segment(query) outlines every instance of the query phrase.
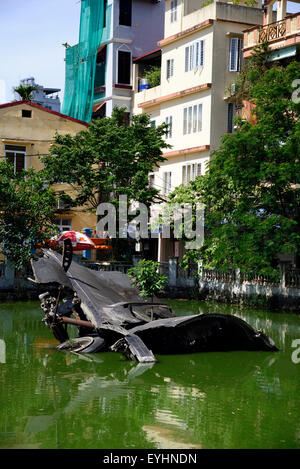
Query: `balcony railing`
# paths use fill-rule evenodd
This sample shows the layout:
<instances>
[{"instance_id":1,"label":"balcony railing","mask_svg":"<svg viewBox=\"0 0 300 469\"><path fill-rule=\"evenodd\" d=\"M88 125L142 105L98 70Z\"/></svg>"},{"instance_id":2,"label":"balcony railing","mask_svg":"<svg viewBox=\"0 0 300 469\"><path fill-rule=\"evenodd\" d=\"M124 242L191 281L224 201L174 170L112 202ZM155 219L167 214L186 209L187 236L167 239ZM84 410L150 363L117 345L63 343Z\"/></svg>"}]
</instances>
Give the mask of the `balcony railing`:
<instances>
[{"instance_id":1,"label":"balcony railing","mask_svg":"<svg viewBox=\"0 0 300 469\"><path fill-rule=\"evenodd\" d=\"M250 55L253 47L264 42L269 42L271 48L275 48L285 46L287 40L293 37L293 42L299 42L297 35L300 31L300 12L288 16L282 20L262 26L253 27L244 31L244 56L246 57Z\"/></svg>"},{"instance_id":2,"label":"balcony railing","mask_svg":"<svg viewBox=\"0 0 300 469\"><path fill-rule=\"evenodd\" d=\"M265 42L269 42L275 39L282 38L280 37L285 37L286 33L286 19L285 19L278 22L267 25L259 29L258 42L260 43Z\"/></svg>"}]
</instances>

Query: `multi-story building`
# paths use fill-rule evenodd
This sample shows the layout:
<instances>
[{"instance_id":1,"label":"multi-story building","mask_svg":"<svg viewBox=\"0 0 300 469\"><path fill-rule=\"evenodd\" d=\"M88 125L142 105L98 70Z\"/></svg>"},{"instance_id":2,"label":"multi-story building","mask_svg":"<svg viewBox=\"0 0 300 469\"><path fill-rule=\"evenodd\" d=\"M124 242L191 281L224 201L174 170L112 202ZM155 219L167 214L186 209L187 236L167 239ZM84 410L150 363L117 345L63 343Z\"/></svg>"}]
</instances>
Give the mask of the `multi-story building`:
<instances>
[{"instance_id":1,"label":"multi-story building","mask_svg":"<svg viewBox=\"0 0 300 469\"><path fill-rule=\"evenodd\" d=\"M63 112L70 116L88 121L91 117L96 118L106 116L110 116L114 107L125 107L130 114L132 110L132 81L132 60L157 47L157 41L163 37L164 15L164 0L87 0L82 3L79 44L66 49L66 77L65 96L63 106Z\"/></svg>"},{"instance_id":2,"label":"multi-story building","mask_svg":"<svg viewBox=\"0 0 300 469\"><path fill-rule=\"evenodd\" d=\"M31 77L20 80L20 85L28 85L35 86L36 90L31 93L33 97L31 101L55 112L60 112L60 105L61 107L60 99L58 94L61 90L58 88L54 88L44 87L35 83L35 77Z\"/></svg>"},{"instance_id":3,"label":"multi-story building","mask_svg":"<svg viewBox=\"0 0 300 469\"><path fill-rule=\"evenodd\" d=\"M169 124L169 131L165 138L172 148L164 154L166 161L150 176L152 184L160 190L162 196L167 197L172 190L181 184L186 184L200 174L204 174L212 151L218 148L221 136L227 132L233 132L233 104L226 101L226 90L231 84L241 69L243 41L243 31L248 28L263 23L262 12L259 2L252 7L241 4L237 5L227 2L196 0L165 0L165 29L164 38L158 42L161 52L161 85L138 92L139 69L138 64L135 68L136 92L134 98L134 113L149 113L154 126L165 122ZM183 252L183 244L175 240L164 239L161 235L158 241L158 260L162 262L173 256L181 256Z\"/></svg>"}]
</instances>

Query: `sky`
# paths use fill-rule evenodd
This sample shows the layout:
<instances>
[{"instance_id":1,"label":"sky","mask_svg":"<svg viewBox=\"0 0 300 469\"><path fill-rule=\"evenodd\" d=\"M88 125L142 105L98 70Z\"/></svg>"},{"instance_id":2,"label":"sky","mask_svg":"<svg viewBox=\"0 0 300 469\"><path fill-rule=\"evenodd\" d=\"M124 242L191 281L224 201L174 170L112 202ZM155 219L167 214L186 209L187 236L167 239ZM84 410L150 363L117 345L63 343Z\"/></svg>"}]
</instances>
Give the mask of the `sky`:
<instances>
[{"instance_id":1,"label":"sky","mask_svg":"<svg viewBox=\"0 0 300 469\"><path fill-rule=\"evenodd\" d=\"M0 0L0 104L14 100L12 88L18 85L22 78L34 77L37 84L47 87L59 88L62 90L59 94L62 102L65 82L65 48L61 45L67 41L71 46L78 42L80 17L80 0ZM299 11L300 5L288 2L289 6L288 11L293 12Z\"/></svg>"},{"instance_id":2,"label":"sky","mask_svg":"<svg viewBox=\"0 0 300 469\"><path fill-rule=\"evenodd\" d=\"M78 43L80 16L80 0L0 0L0 104L14 99L12 88L19 84L20 79L31 77L35 78L36 83L46 87L61 88L59 95L62 101L65 82L65 47L61 45L67 41L71 46Z\"/></svg>"}]
</instances>

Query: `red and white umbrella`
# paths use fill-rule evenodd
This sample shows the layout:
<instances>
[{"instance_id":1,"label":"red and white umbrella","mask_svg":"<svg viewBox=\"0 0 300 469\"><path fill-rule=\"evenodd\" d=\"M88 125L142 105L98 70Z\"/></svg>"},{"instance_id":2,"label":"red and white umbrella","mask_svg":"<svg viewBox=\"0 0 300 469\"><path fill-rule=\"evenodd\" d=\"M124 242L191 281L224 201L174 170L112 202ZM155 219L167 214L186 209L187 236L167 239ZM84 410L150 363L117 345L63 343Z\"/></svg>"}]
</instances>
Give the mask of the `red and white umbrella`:
<instances>
[{"instance_id":1,"label":"red and white umbrella","mask_svg":"<svg viewBox=\"0 0 300 469\"><path fill-rule=\"evenodd\" d=\"M73 250L75 250L79 251L84 250L95 249L96 247L94 243L89 237L84 234L80 232L74 231L65 231L55 236L50 239L50 244L51 244L55 246L63 246L64 240L68 238L69 238L72 244Z\"/></svg>"}]
</instances>

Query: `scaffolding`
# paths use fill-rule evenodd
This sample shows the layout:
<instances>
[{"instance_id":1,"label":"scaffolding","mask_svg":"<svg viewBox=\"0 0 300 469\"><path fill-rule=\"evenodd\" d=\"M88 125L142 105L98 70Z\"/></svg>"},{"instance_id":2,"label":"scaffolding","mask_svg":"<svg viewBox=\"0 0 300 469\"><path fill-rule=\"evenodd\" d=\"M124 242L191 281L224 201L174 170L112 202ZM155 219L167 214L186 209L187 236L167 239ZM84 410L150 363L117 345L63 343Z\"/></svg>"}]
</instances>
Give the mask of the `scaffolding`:
<instances>
[{"instance_id":1,"label":"scaffolding","mask_svg":"<svg viewBox=\"0 0 300 469\"><path fill-rule=\"evenodd\" d=\"M81 11L79 37L79 43L72 47L66 48L66 70L64 99L62 109L62 113L74 118L87 122L91 120L92 114L94 91L97 52L102 40L104 25L104 13L105 4L104 0L81 0Z\"/></svg>"}]
</instances>

